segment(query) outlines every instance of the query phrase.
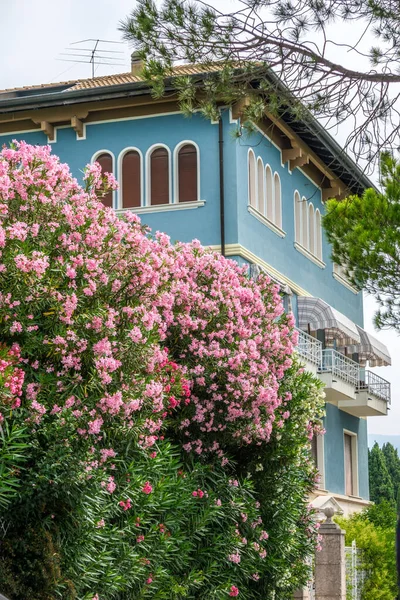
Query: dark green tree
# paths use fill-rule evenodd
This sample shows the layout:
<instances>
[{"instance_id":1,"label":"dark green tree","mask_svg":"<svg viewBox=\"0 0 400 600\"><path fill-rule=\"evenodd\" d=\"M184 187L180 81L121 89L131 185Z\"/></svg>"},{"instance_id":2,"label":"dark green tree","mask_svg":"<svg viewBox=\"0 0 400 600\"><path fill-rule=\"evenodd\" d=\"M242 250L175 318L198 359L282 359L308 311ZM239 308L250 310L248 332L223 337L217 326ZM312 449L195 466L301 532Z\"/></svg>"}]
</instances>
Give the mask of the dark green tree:
<instances>
[{"instance_id":1,"label":"dark green tree","mask_svg":"<svg viewBox=\"0 0 400 600\"><path fill-rule=\"evenodd\" d=\"M369 471L370 493L370 497L372 501L378 504L385 500L394 503L394 493L393 484L388 470L386 464L385 456L382 450L376 441L369 453Z\"/></svg>"},{"instance_id":2,"label":"dark green tree","mask_svg":"<svg viewBox=\"0 0 400 600\"><path fill-rule=\"evenodd\" d=\"M394 490L394 498L397 499L399 493L400 487L400 460L397 449L390 443L383 444L382 450L385 457L386 464L389 474L391 478Z\"/></svg>"},{"instance_id":3,"label":"dark green tree","mask_svg":"<svg viewBox=\"0 0 400 600\"><path fill-rule=\"evenodd\" d=\"M346 144L358 155L370 159L381 149L396 141L400 125L399 114L396 107L399 92L391 88L400 81L398 67L400 36L400 15L399 4L390 0L320 0L313 2L306 0L242 0L233 11L224 11L218 1L165 0L159 7L154 0L139 0L131 15L120 24L123 35L146 60L146 74L156 85L156 93L163 93L162 79L171 73L171 66L175 61L208 64L218 62L222 69L217 73L214 67L205 82L200 106L209 115L214 115L218 99L228 104L247 94L251 100L246 113L252 118L267 111L293 110L294 115L306 107L323 120L327 128L336 128L338 122L348 122L349 137ZM191 78L179 78L182 105L190 112L196 107L196 81ZM345 43L341 24L354 23L354 35ZM347 49L346 59L339 63L334 51L338 44ZM375 44L372 48L367 41L373 39Z\"/></svg>"},{"instance_id":4,"label":"dark green tree","mask_svg":"<svg viewBox=\"0 0 400 600\"><path fill-rule=\"evenodd\" d=\"M330 200L327 204L327 212L323 221L328 240L332 246L332 257L335 262L345 266L348 277L353 285L365 290L376 297L380 308L375 317L375 322L378 328L391 327L400 332L400 163L387 153L381 156L381 181L383 192L379 192L375 189L367 189L362 197L351 196L343 201Z\"/></svg>"}]
</instances>

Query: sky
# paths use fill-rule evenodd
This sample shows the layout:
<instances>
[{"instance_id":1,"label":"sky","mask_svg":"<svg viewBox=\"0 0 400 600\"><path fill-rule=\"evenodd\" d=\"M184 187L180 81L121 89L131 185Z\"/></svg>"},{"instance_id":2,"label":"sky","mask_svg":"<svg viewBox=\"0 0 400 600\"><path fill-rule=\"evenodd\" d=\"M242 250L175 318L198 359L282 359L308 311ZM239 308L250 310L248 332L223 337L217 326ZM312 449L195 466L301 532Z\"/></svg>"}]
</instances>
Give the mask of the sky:
<instances>
[{"instance_id":1,"label":"sky","mask_svg":"<svg viewBox=\"0 0 400 600\"><path fill-rule=\"evenodd\" d=\"M88 64L62 62L66 48L74 48L73 43L90 38L121 42L121 35L118 29L118 23L128 15L135 5L134 0L115 0L111 2L103 0L1 0L0 39L0 53L1 57L0 78L0 89L90 77L92 67ZM388 417L377 417L368 419L370 433L393 435L400 434L400 337L392 331L375 332L372 319L376 307L373 298L366 296L364 304L365 329L375 335L388 346L392 357L392 366L373 370L392 383L392 407ZM130 49L127 43L111 44L102 43L102 48L123 53L108 55L121 59L123 64L118 66L99 64L96 68L96 75L130 71ZM357 24L352 23L351 28L341 26L332 30L338 40L345 42L357 35ZM214 0L213 5L220 10L232 10L237 3L233 0ZM335 59L349 60L344 50L335 48ZM94 42L87 42L78 46L82 48L90 48ZM337 133L338 139L344 141L346 131ZM372 45L372 40L366 40L367 44ZM359 33L363 32L360 26Z\"/></svg>"}]
</instances>

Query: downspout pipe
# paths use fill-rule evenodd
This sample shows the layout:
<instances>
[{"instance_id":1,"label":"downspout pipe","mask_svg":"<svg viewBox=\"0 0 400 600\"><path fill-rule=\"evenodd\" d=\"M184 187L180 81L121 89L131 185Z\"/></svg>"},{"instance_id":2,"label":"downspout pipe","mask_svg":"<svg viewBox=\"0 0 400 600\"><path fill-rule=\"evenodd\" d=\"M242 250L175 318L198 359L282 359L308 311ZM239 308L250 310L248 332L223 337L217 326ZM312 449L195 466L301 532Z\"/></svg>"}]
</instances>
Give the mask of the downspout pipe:
<instances>
[{"instance_id":1,"label":"downspout pipe","mask_svg":"<svg viewBox=\"0 0 400 600\"><path fill-rule=\"evenodd\" d=\"M223 126L222 115L220 111L219 124L219 164L220 202L220 230L221 250L221 254L225 257L225 196L224 173L224 145Z\"/></svg>"}]
</instances>

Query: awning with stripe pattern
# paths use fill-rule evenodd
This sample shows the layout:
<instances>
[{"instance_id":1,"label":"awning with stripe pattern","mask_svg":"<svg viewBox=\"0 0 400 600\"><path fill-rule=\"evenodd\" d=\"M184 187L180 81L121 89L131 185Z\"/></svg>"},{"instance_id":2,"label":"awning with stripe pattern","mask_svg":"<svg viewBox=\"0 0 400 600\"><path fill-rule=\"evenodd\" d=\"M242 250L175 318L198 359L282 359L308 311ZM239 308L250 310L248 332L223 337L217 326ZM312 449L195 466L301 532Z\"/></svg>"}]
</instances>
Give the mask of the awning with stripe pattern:
<instances>
[{"instance_id":1,"label":"awning with stripe pattern","mask_svg":"<svg viewBox=\"0 0 400 600\"><path fill-rule=\"evenodd\" d=\"M361 340L357 327L350 319L332 307L326 302L320 298L299 296L297 300L298 304L298 317L300 329L313 331L324 330L325 334L325 342L329 347L335 339L338 346L347 346L360 344Z\"/></svg>"}]
</instances>

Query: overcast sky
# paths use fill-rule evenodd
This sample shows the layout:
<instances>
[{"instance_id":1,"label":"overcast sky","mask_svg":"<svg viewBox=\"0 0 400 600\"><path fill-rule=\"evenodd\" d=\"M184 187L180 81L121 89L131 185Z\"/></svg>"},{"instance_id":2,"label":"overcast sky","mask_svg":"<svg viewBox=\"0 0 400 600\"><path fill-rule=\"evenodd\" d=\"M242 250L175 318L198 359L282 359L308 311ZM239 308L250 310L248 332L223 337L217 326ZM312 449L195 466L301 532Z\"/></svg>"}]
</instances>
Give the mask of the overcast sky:
<instances>
[{"instance_id":1,"label":"overcast sky","mask_svg":"<svg viewBox=\"0 0 400 600\"><path fill-rule=\"evenodd\" d=\"M1 0L0 39L1 66L0 71L0 89L89 77L92 69L89 64L63 62L58 59L68 58L62 55L73 42L92 38L120 42L121 38L118 29L118 22L130 13L134 5L134 0L115 0L111 2L103 0ZM400 339L394 332L374 332L372 317L375 308L373 298L367 298L365 302L365 328L378 337L388 346L392 356L393 366L379 369L375 369L377 373L392 382L392 409L388 417L368 418L370 433L393 434L400 434ZM108 54L123 60L122 66L99 65L96 71L98 75L128 71L130 50L127 44L102 44L103 49L123 52L120 54ZM353 23L350 29L342 26L335 28L335 33L340 32L343 42L355 38L357 28ZM233 0L215 0L214 5L220 9L231 9L235 4ZM79 46L89 48L93 42L88 42ZM346 58L344 50L341 55Z\"/></svg>"}]
</instances>

